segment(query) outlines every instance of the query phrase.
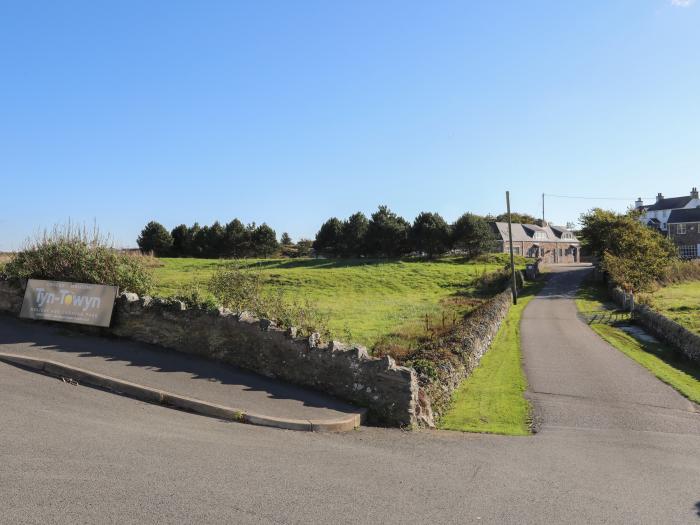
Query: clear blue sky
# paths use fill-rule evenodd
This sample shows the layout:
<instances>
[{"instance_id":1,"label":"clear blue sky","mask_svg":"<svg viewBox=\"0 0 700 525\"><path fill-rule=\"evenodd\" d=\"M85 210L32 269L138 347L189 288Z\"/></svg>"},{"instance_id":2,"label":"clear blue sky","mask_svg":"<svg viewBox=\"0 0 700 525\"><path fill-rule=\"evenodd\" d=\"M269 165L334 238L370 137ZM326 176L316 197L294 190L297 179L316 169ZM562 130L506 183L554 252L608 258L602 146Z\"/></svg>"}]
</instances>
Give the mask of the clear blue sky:
<instances>
[{"instance_id":1,"label":"clear blue sky","mask_svg":"<svg viewBox=\"0 0 700 525\"><path fill-rule=\"evenodd\" d=\"M3 2L0 14L0 250L15 249L36 229L67 221L97 223L123 246L133 246L141 227L152 218L171 228L180 223L240 220L269 223L279 233L311 237L328 216L346 217L357 209L369 214L382 202L410 220L421 210L437 211L451 221L463 212L503 212L505 189L511 189L514 209L539 215L540 193L625 197L685 194L700 181L700 3L666 0L443 2L322 1L233 1ZM547 218L563 224L595 204L624 210L628 202L549 199Z\"/></svg>"}]
</instances>

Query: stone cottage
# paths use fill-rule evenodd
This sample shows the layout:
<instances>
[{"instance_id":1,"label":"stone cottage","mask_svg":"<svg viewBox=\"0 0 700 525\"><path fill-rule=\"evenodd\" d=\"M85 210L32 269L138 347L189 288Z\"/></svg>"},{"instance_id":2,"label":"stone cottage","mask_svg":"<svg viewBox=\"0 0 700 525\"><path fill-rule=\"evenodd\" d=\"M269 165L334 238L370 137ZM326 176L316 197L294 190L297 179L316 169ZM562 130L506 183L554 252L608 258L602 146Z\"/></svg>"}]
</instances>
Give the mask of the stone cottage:
<instances>
[{"instance_id":1,"label":"stone cottage","mask_svg":"<svg viewBox=\"0 0 700 525\"><path fill-rule=\"evenodd\" d=\"M580 262L580 243L573 233L564 227L547 225L543 226L528 224L512 223L512 229L513 247L515 255L522 255L527 257L538 258L547 263L573 263ZM496 252L501 253L509 253L510 248L507 222L492 222L491 226L496 236Z\"/></svg>"}]
</instances>

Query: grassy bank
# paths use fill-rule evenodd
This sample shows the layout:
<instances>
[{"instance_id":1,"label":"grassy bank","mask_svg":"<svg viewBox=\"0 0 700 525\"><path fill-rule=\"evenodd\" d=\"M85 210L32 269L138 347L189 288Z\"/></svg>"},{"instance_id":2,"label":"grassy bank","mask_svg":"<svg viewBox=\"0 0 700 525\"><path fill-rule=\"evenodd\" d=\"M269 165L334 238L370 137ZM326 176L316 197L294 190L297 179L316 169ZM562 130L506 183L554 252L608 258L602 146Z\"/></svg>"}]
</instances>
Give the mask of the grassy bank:
<instances>
[{"instance_id":1,"label":"grassy bank","mask_svg":"<svg viewBox=\"0 0 700 525\"><path fill-rule=\"evenodd\" d=\"M654 308L670 318L694 332L700 334L700 281L690 281L661 288L652 294L650 298Z\"/></svg>"},{"instance_id":2,"label":"grassy bank","mask_svg":"<svg viewBox=\"0 0 700 525\"><path fill-rule=\"evenodd\" d=\"M524 309L541 287L541 283L530 283L522 293L517 305L511 308L493 343L474 372L454 393L452 406L439 423L441 429L514 435L529 435L530 406L524 395L528 384L522 368L522 356L520 342L520 322Z\"/></svg>"},{"instance_id":3,"label":"grassy bank","mask_svg":"<svg viewBox=\"0 0 700 525\"><path fill-rule=\"evenodd\" d=\"M646 341L623 331L618 325L592 322L589 326L607 342L647 369L662 381L670 385L683 395L693 401L700 404L700 366L685 359L673 348L663 343ZM603 287L588 283L582 287L578 292L577 306L581 312L588 316L597 312L613 310L614 306L608 302L607 290Z\"/></svg>"},{"instance_id":4,"label":"grassy bank","mask_svg":"<svg viewBox=\"0 0 700 525\"><path fill-rule=\"evenodd\" d=\"M379 346L387 347L413 344L415 340L435 326L450 322L477 306L484 298L477 288L478 279L503 267L503 263L497 259L484 262L474 262L452 257L429 261L394 261L363 259L328 260L320 259L281 259L245 260L242 264L259 267L266 277L267 287L280 290L288 297L309 301L329 318L329 327L337 337L366 345L371 348ZM183 259L161 259L163 265L154 269L157 295L167 296L179 293L194 282L203 286L216 268L232 262L223 260L181 258Z\"/></svg>"}]
</instances>

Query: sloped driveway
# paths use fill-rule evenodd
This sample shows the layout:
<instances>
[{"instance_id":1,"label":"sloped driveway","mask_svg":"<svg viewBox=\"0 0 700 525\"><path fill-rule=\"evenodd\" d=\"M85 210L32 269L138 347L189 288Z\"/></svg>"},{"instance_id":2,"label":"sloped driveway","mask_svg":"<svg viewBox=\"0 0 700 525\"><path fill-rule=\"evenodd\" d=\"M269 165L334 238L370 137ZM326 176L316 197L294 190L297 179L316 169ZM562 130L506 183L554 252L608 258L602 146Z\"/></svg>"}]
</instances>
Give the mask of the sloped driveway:
<instances>
[{"instance_id":1,"label":"sloped driveway","mask_svg":"<svg viewBox=\"0 0 700 525\"><path fill-rule=\"evenodd\" d=\"M605 342L579 318L574 300L580 283L591 269L585 266L566 266L551 267L553 274L545 287L524 311L521 328L524 365L530 388L528 394L534 405L537 419L543 430L559 427L669 432L687 432L697 428L697 406L660 381L648 371Z\"/></svg>"}]
</instances>

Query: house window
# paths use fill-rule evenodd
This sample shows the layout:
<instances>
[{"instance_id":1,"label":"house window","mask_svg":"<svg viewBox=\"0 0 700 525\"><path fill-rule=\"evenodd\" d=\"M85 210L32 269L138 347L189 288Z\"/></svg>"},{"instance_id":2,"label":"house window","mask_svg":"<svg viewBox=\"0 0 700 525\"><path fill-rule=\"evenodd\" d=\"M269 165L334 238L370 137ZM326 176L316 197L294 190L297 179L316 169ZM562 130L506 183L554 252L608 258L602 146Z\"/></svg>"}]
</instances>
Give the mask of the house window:
<instances>
[{"instance_id":1,"label":"house window","mask_svg":"<svg viewBox=\"0 0 700 525\"><path fill-rule=\"evenodd\" d=\"M546 240L547 238L546 233L537 231L537 232L534 233L534 238L538 240Z\"/></svg>"},{"instance_id":2,"label":"house window","mask_svg":"<svg viewBox=\"0 0 700 525\"><path fill-rule=\"evenodd\" d=\"M521 254L521 250L519 246L515 246L514 245L513 250L514 255L519 255Z\"/></svg>"},{"instance_id":3,"label":"house window","mask_svg":"<svg viewBox=\"0 0 700 525\"><path fill-rule=\"evenodd\" d=\"M691 259L697 258L698 253L697 250L697 245L679 245L679 254L681 258L687 259Z\"/></svg>"},{"instance_id":4,"label":"house window","mask_svg":"<svg viewBox=\"0 0 700 525\"><path fill-rule=\"evenodd\" d=\"M676 229L676 233L680 235L686 234L686 224L677 224Z\"/></svg>"}]
</instances>

